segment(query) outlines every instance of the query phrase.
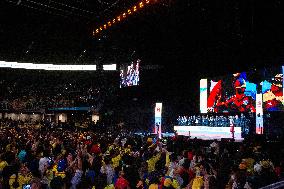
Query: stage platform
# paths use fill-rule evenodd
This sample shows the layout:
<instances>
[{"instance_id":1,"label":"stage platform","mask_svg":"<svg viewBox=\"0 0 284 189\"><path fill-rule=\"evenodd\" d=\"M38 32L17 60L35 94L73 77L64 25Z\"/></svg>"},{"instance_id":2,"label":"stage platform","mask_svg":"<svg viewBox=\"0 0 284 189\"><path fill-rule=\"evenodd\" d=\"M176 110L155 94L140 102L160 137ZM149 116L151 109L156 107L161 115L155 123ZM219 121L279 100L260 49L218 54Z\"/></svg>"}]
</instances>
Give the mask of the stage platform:
<instances>
[{"instance_id":1,"label":"stage platform","mask_svg":"<svg viewBox=\"0 0 284 189\"><path fill-rule=\"evenodd\" d=\"M227 139L233 139L232 134L230 129L232 128L228 127L219 127L199 126L174 126L174 130L176 131L178 135L189 136L189 134L191 138L196 138L204 140L211 140L218 139L216 140ZM241 136L241 127L234 127L234 140L237 141L242 141L243 139Z\"/></svg>"}]
</instances>

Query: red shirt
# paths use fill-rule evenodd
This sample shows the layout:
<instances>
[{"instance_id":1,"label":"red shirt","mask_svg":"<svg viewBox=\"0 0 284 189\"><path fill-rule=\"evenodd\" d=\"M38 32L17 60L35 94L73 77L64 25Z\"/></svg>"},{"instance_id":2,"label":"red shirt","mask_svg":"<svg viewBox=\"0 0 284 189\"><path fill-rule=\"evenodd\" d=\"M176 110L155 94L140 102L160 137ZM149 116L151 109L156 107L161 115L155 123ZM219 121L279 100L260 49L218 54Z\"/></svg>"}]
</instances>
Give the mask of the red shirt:
<instances>
[{"instance_id":1,"label":"red shirt","mask_svg":"<svg viewBox=\"0 0 284 189\"><path fill-rule=\"evenodd\" d=\"M94 144L91 148L90 153L94 153L97 154L101 153L101 150L98 144Z\"/></svg>"}]
</instances>

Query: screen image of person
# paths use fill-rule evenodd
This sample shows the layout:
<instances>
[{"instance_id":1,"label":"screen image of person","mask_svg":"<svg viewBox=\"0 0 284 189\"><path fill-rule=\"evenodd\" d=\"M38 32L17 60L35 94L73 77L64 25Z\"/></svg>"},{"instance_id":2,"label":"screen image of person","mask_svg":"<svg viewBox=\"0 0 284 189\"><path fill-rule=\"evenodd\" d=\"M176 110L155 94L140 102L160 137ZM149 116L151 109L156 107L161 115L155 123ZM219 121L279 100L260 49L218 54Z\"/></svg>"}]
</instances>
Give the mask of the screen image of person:
<instances>
[{"instance_id":1,"label":"screen image of person","mask_svg":"<svg viewBox=\"0 0 284 189\"><path fill-rule=\"evenodd\" d=\"M283 74L277 74L270 80L266 80L261 83L262 86L263 102L264 109L267 111L279 111L284 110L283 93Z\"/></svg>"},{"instance_id":2,"label":"screen image of person","mask_svg":"<svg viewBox=\"0 0 284 189\"><path fill-rule=\"evenodd\" d=\"M135 86L139 85L139 76L140 64L140 60L138 59L137 61L133 62L128 66L121 69L120 72L120 88L124 87Z\"/></svg>"},{"instance_id":3,"label":"screen image of person","mask_svg":"<svg viewBox=\"0 0 284 189\"><path fill-rule=\"evenodd\" d=\"M224 103L225 106L232 110L234 110L242 112L255 112L254 101L252 97L245 94L246 86L246 82L241 80L237 79L234 84L235 94L231 97L227 99Z\"/></svg>"},{"instance_id":4,"label":"screen image of person","mask_svg":"<svg viewBox=\"0 0 284 189\"><path fill-rule=\"evenodd\" d=\"M233 74L232 78L225 80L219 80L215 82L211 79L210 88L210 92L207 103L208 111L215 112L255 112L255 103L256 85L248 81L245 72L241 72L243 73L239 73Z\"/></svg>"}]
</instances>

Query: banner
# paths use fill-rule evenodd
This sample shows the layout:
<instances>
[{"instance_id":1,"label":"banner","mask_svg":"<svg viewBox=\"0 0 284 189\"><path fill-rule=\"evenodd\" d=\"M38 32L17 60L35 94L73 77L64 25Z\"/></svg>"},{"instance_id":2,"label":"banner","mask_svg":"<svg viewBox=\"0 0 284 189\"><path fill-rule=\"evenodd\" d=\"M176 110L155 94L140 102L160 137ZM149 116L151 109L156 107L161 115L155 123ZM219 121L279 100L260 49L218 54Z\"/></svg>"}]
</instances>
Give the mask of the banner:
<instances>
[{"instance_id":1,"label":"banner","mask_svg":"<svg viewBox=\"0 0 284 189\"><path fill-rule=\"evenodd\" d=\"M256 134L263 134L263 113L262 98L262 94L256 94Z\"/></svg>"},{"instance_id":2,"label":"banner","mask_svg":"<svg viewBox=\"0 0 284 189\"><path fill-rule=\"evenodd\" d=\"M162 120L162 103L156 103L155 110L155 121L154 132L155 134L159 134L159 138L162 138L161 124Z\"/></svg>"},{"instance_id":3,"label":"banner","mask_svg":"<svg viewBox=\"0 0 284 189\"><path fill-rule=\"evenodd\" d=\"M161 117L162 107L162 103L156 103L155 110L155 117Z\"/></svg>"}]
</instances>

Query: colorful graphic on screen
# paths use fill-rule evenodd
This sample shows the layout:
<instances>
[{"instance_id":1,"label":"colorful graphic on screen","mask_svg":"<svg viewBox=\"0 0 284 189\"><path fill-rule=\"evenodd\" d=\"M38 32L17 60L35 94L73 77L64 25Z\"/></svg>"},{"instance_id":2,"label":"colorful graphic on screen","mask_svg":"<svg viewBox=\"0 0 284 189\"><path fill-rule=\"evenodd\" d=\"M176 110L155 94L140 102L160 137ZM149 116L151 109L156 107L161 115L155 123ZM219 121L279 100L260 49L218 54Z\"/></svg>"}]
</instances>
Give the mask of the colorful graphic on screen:
<instances>
[{"instance_id":1,"label":"colorful graphic on screen","mask_svg":"<svg viewBox=\"0 0 284 189\"><path fill-rule=\"evenodd\" d=\"M207 113L207 96L208 92L207 89L207 79L201 79L200 82L200 113Z\"/></svg>"},{"instance_id":2,"label":"colorful graphic on screen","mask_svg":"<svg viewBox=\"0 0 284 189\"><path fill-rule=\"evenodd\" d=\"M279 74L281 73L280 67L279 69L265 69L264 72L264 80L260 83L262 87L263 101L263 107L265 111L283 111L284 109L283 96L283 74Z\"/></svg>"},{"instance_id":3,"label":"colorful graphic on screen","mask_svg":"<svg viewBox=\"0 0 284 189\"><path fill-rule=\"evenodd\" d=\"M140 64L141 60L138 59L138 60L131 62L131 64L130 65L122 66L120 70L120 88L125 87L135 86L139 85L139 80L140 80L139 76L140 68Z\"/></svg>"},{"instance_id":4,"label":"colorful graphic on screen","mask_svg":"<svg viewBox=\"0 0 284 189\"><path fill-rule=\"evenodd\" d=\"M214 80L210 80L209 85L209 94L207 102L207 108L208 112L213 112L217 113L222 112L255 112L256 84L250 81L248 77L246 72L242 72L240 73L236 73L230 76Z\"/></svg>"}]
</instances>

